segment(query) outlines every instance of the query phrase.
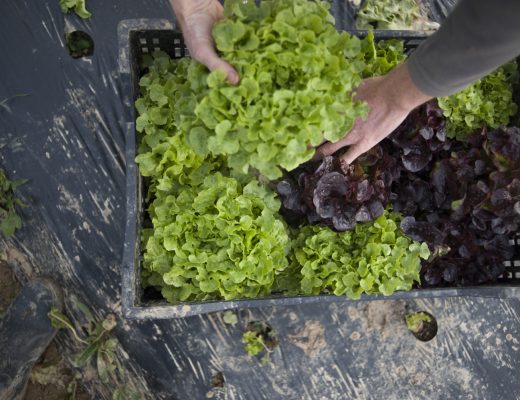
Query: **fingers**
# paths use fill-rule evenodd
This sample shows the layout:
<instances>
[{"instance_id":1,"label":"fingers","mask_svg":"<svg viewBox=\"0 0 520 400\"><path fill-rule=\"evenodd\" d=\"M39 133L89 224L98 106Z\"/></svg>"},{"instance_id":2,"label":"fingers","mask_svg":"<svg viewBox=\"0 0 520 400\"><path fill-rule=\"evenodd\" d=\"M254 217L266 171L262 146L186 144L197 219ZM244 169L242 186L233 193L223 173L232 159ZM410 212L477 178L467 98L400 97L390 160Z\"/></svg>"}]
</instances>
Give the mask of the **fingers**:
<instances>
[{"instance_id":1,"label":"fingers","mask_svg":"<svg viewBox=\"0 0 520 400\"><path fill-rule=\"evenodd\" d=\"M330 155L334 153L338 150L346 145L346 144L343 143L344 139L337 142L333 143L328 142L320 146L316 151L315 155L313 159L318 160Z\"/></svg>"},{"instance_id":2,"label":"fingers","mask_svg":"<svg viewBox=\"0 0 520 400\"><path fill-rule=\"evenodd\" d=\"M350 164L355 161L358 157L367 151L371 149L370 145L369 147L364 146L362 142L360 142L350 146L348 149L340 158L348 164Z\"/></svg>"},{"instance_id":3,"label":"fingers","mask_svg":"<svg viewBox=\"0 0 520 400\"><path fill-rule=\"evenodd\" d=\"M228 82L233 85L239 84L239 76L237 72L230 64L218 57L216 52L212 46L206 46L201 48L198 52L196 59L203 64L207 66L209 70L213 71L218 70L224 71L226 73Z\"/></svg>"},{"instance_id":4,"label":"fingers","mask_svg":"<svg viewBox=\"0 0 520 400\"><path fill-rule=\"evenodd\" d=\"M312 160L318 160L330 155L334 153L338 150L346 146L352 145L352 144L358 142L356 126L355 128L351 130L349 134L345 137L339 141L334 143L327 142L318 147L314 156Z\"/></svg>"},{"instance_id":5,"label":"fingers","mask_svg":"<svg viewBox=\"0 0 520 400\"><path fill-rule=\"evenodd\" d=\"M214 0L194 4L188 3L193 7L188 10L183 12L186 14L182 21L181 26L185 39L188 48L192 57L212 71L221 70L225 72L229 83L235 86L239 81L239 75L235 69L228 63L220 58L215 49L215 44L212 37L212 29L215 23L223 17L223 9L219 2Z\"/></svg>"}]
</instances>

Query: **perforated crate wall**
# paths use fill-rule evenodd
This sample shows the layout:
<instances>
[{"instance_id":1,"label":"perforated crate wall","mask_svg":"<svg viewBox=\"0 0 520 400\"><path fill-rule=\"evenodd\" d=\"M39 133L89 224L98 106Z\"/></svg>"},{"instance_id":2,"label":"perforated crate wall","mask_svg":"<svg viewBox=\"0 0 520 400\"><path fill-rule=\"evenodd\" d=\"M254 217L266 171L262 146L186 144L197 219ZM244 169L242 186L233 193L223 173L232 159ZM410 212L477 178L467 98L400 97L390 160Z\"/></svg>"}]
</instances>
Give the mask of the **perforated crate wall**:
<instances>
[{"instance_id":1,"label":"perforated crate wall","mask_svg":"<svg viewBox=\"0 0 520 400\"><path fill-rule=\"evenodd\" d=\"M134 125L135 117L133 103L139 96L138 82L142 72L140 67L143 56L160 49L175 59L189 56L181 34L177 31L160 29L130 31L128 37L128 61L130 65L127 69L130 73L125 77L128 81L126 86L132 89L130 109L128 114L130 116L126 158L128 175L127 180L128 195L127 228L123 265L124 274L123 285L123 310L126 317L140 319L174 318L244 307L284 306L317 302L346 302L353 301L346 298L326 295L316 296L299 296L291 297L273 296L268 298L225 301L213 301L172 305L163 300L153 300L145 298L141 285L141 265L142 257L139 238L144 216L143 201L143 179L139 176L135 162L136 134ZM520 235L512 241L515 248L515 256L512 261L506 262L506 272L493 284L478 287L452 288L418 289L407 292L397 292L390 296L374 295L363 295L361 300L370 300L470 296L504 298L520 298ZM411 52L423 41L426 35L407 32L375 32L376 39L398 38L404 41L406 51ZM359 37L366 35L366 31L349 31Z\"/></svg>"}]
</instances>

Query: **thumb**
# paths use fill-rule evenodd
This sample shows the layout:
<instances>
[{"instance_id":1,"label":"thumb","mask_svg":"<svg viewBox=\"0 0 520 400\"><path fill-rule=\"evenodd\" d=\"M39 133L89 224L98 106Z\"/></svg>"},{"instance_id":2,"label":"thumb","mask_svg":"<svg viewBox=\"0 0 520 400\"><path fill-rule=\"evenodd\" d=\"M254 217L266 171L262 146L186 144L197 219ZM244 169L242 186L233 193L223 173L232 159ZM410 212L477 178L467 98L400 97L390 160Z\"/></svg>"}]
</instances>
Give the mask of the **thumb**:
<instances>
[{"instance_id":1,"label":"thumb","mask_svg":"<svg viewBox=\"0 0 520 400\"><path fill-rule=\"evenodd\" d=\"M193 56L196 60L203 64L207 66L209 70L213 71L218 70L224 71L226 73L228 82L233 85L238 84L239 80L239 76L236 70L228 63L220 58L219 57L211 44L207 43L208 44L200 44L198 50Z\"/></svg>"}]
</instances>

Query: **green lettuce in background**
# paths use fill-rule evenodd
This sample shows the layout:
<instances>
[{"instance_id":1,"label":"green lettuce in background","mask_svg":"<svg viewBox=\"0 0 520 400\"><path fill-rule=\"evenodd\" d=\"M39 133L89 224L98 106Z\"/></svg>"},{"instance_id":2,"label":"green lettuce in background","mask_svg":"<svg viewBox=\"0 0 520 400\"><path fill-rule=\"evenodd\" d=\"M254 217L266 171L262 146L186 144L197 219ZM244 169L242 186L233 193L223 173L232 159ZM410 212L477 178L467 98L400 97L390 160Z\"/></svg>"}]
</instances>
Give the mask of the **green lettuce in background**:
<instances>
[{"instance_id":1,"label":"green lettuce in background","mask_svg":"<svg viewBox=\"0 0 520 400\"><path fill-rule=\"evenodd\" d=\"M483 78L475 82L461 91L450 96L438 98L438 103L448 121L447 126L448 137L462 140L477 129L487 126L496 128L507 125L510 119L517 111L517 106L513 99L513 93L512 86L518 82L518 64L514 61L505 65Z\"/></svg>"},{"instance_id":2,"label":"green lettuce in background","mask_svg":"<svg viewBox=\"0 0 520 400\"><path fill-rule=\"evenodd\" d=\"M438 29L439 25L438 23L430 21L423 15L416 0L366 0L356 16L356 29L398 30L430 31Z\"/></svg>"}]
</instances>

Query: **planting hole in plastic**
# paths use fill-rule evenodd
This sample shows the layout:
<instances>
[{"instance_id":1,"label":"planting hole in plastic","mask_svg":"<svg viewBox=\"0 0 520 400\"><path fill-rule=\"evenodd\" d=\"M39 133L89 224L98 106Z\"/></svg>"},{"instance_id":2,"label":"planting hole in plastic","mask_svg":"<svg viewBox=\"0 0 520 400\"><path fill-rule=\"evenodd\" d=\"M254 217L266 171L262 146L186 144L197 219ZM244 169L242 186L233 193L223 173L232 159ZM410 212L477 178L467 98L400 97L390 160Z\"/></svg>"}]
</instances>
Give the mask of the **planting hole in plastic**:
<instances>
[{"instance_id":1,"label":"planting hole in plastic","mask_svg":"<svg viewBox=\"0 0 520 400\"><path fill-rule=\"evenodd\" d=\"M224 377L221 371L217 371L212 375L211 382L211 386L214 388L219 388L224 387L225 381Z\"/></svg>"},{"instance_id":2,"label":"planting hole in plastic","mask_svg":"<svg viewBox=\"0 0 520 400\"><path fill-rule=\"evenodd\" d=\"M267 349L271 350L278 346L278 341L275 336L275 333L271 326L265 321L252 321L247 324L246 331L254 332L263 339L263 341Z\"/></svg>"},{"instance_id":3,"label":"planting hole in plastic","mask_svg":"<svg viewBox=\"0 0 520 400\"><path fill-rule=\"evenodd\" d=\"M80 31L74 31L66 34L66 43L67 49L71 57L76 59L93 55L94 49L94 42L92 38L86 32Z\"/></svg>"},{"instance_id":4,"label":"planting hole in plastic","mask_svg":"<svg viewBox=\"0 0 520 400\"><path fill-rule=\"evenodd\" d=\"M405 317L405 321L408 329L418 340L426 342L432 340L436 335L438 331L438 325L435 317L431 314L425 311L415 312L416 313L407 314Z\"/></svg>"}]
</instances>

